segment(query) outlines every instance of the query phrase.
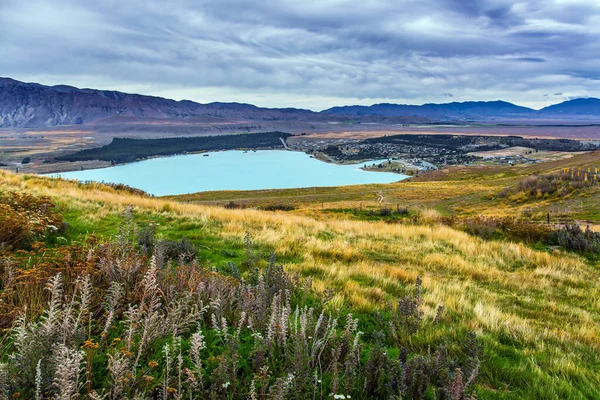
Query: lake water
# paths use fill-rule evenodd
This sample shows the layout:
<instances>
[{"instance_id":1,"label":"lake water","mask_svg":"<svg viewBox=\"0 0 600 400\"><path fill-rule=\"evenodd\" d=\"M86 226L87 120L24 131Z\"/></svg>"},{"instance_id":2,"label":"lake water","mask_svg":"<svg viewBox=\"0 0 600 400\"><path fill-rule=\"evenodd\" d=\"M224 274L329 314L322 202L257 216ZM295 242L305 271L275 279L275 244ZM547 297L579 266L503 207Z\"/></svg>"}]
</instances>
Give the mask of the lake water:
<instances>
[{"instance_id":1,"label":"lake water","mask_svg":"<svg viewBox=\"0 0 600 400\"><path fill-rule=\"evenodd\" d=\"M393 173L363 171L359 168L364 164L348 165L339 165L322 162L300 152L277 150L261 150L256 152L230 151L204 153L210 155L196 154L157 158L101 169L68 172L53 175L83 181L121 183L141 189L156 196L181 194L217 190L245 190L335 186L374 183L389 183L405 179L406 176Z\"/></svg>"}]
</instances>

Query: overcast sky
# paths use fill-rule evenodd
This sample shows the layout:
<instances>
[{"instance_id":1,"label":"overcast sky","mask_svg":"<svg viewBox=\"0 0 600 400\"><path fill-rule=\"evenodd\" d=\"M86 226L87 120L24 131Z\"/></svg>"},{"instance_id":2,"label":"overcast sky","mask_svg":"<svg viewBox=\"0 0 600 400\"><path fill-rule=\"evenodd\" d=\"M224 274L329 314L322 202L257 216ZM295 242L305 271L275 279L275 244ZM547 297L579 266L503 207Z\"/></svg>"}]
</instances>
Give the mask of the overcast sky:
<instances>
[{"instance_id":1,"label":"overcast sky","mask_svg":"<svg viewBox=\"0 0 600 400\"><path fill-rule=\"evenodd\" d=\"M59 84L117 90L204 102L219 101L237 101L272 107L292 106L319 110L335 105L387 102L417 104L435 102L501 99L536 108L575 97L589 96L600 97L600 1L596 0L301 0L217 0L161 1L147 0L93 1L67 0L0 0L0 76L46 84Z\"/></svg>"}]
</instances>

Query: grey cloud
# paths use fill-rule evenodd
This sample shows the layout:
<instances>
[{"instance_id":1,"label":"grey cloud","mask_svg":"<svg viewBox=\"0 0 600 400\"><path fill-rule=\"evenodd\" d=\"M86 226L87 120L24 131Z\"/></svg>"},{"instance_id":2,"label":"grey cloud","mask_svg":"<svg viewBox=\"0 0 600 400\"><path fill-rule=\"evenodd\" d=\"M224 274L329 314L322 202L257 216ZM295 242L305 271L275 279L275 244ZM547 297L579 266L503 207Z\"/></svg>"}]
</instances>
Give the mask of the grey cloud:
<instances>
[{"instance_id":1,"label":"grey cloud","mask_svg":"<svg viewBox=\"0 0 600 400\"><path fill-rule=\"evenodd\" d=\"M600 90L599 77L600 30L596 28L600 8L592 4L539 0L517 3L506 0L366 0L359 2L344 0L262 0L216 0L160 2L155 0L84 2L73 0L20 2L16 0L2 0L0 8L0 75L44 83L58 83L119 89L134 88L148 94L162 93L199 100L222 100L217 96L239 93L239 101L251 101L259 96L263 105L278 106L282 95L291 100L287 104L320 108L334 100L341 103L386 101L420 103L453 96L459 101L504 99L533 106L546 93L561 92L595 94ZM218 97L206 99L204 92Z\"/></svg>"},{"instance_id":2,"label":"grey cloud","mask_svg":"<svg viewBox=\"0 0 600 400\"><path fill-rule=\"evenodd\" d=\"M564 100L570 100L585 99L590 97L588 96L568 96L564 98L566 99Z\"/></svg>"},{"instance_id":3,"label":"grey cloud","mask_svg":"<svg viewBox=\"0 0 600 400\"><path fill-rule=\"evenodd\" d=\"M546 59L542 57L518 57L513 60L517 61L530 62L537 63L541 63L546 62Z\"/></svg>"}]
</instances>

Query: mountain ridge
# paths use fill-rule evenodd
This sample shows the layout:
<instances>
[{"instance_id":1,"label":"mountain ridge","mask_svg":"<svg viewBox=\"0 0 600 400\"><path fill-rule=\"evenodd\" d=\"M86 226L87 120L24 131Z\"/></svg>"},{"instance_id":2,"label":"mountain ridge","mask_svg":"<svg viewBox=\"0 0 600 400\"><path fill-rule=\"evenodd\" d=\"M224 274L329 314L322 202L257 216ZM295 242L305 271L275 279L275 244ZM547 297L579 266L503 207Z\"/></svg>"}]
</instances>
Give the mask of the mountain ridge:
<instances>
[{"instance_id":1,"label":"mountain ridge","mask_svg":"<svg viewBox=\"0 0 600 400\"><path fill-rule=\"evenodd\" d=\"M223 102L200 103L189 100L174 100L156 96L126 93L118 91L81 88L62 84L53 86L18 81L11 78L0 77L0 128L38 128L62 125L84 125L119 116L147 119L174 119L205 118L209 120L220 119L224 121L322 121L342 122L349 120L356 122L409 123L496 121L506 119L575 118L600 119L600 98L586 98L569 100L537 110L500 100L439 103L428 103L421 105L382 103L366 106L358 105L336 106L319 112L298 108L266 108L247 103Z\"/></svg>"},{"instance_id":2,"label":"mountain ridge","mask_svg":"<svg viewBox=\"0 0 600 400\"><path fill-rule=\"evenodd\" d=\"M322 111L321 113L339 115L382 115L391 116L426 115L430 116L435 115L445 120L452 120L461 115L475 119L489 117L514 117L537 118L549 116L594 116L600 118L600 98L579 98L565 101L537 110L501 100L487 101L472 101L441 103L428 103L421 105L396 104L390 103L380 103L367 106L356 105L346 106L337 106Z\"/></svg>"}]
</instances>

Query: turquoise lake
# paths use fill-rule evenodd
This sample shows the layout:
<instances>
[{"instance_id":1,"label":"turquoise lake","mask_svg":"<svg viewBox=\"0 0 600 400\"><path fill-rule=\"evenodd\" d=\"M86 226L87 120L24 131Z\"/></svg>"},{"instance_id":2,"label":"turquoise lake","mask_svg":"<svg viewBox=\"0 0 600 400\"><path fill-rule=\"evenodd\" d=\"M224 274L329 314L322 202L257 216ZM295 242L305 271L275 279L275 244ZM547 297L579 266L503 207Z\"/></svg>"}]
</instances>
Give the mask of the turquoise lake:
<instances>
[{"instance_id":1,"label":"turquoise lake","mask_svg":"<svg viewBox=\"0 0 600 400\"><path fill-rule=\"evenodd\" d=\"M248 190L335 186L374 183L390 183L404 179L408 176L392 173L363 171L359 168L365 164L345 165L337 165L323 162L311 157L305 153L279 150L262 150L254 152L232 151L214 152L202 154L185 155L150 159L138 162L101 169L67 172L53 175L83 181L90 181L120 183L141 189L156 196L181 194L205 191L224 190Z\"/></svg>"}]
</instances>

